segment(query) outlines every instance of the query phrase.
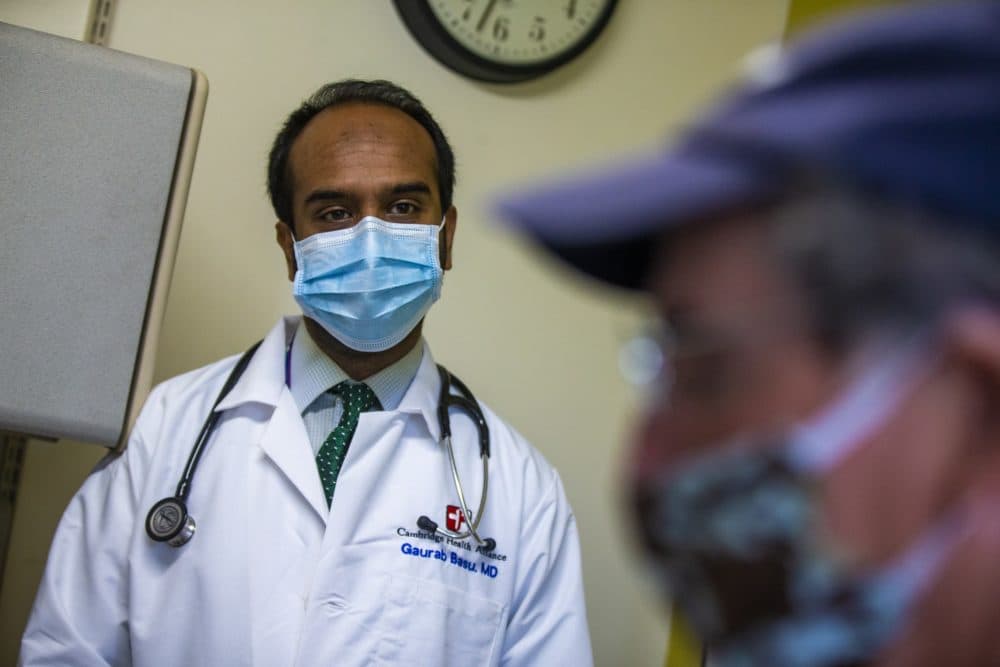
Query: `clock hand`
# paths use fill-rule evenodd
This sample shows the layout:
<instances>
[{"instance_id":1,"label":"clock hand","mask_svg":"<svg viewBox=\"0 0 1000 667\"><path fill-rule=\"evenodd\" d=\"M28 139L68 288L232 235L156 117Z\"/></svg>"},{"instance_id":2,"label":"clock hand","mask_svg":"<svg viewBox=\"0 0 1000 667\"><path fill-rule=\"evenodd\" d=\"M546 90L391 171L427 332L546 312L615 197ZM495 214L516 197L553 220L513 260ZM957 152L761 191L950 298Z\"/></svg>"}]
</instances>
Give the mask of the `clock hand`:
<instances>
[{"instance_id":1,"label":"clock hand","mask_svg":"<svg viewBox=\"0 0 1000 667\"><path fill-rule=\"evenodd\" d=\"M476 32L480 32L484 29L485 24L493 10L496 4L497 0L490 0L481 18L476 27Z\"/></svg>"}]
</instances>

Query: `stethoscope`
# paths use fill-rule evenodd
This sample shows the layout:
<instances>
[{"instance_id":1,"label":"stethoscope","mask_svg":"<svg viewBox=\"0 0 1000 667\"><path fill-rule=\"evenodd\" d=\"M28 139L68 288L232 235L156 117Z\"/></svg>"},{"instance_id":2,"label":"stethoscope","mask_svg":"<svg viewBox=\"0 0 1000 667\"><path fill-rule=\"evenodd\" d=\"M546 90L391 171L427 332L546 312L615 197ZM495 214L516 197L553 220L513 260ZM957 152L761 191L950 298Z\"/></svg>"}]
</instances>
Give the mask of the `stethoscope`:
<instances>
[{"instance_id":1,"label":"stethoscope","mask_svg":"<svg viewBox=\"0 0 1000 667\"><path fill-rule=\"evenodd\" d=\"M477 531L485 509L488 487L490 448L490 438L488 426L477 400L465 384L439 364L437 367L441 383L437 412L442 443L447 451L455 487L468 530L462 533L441 529L438 524L424 514L417 518L417 526L426 532L458 540L472 537L484 552L494 551L497 542L492 538L482 538ZM464 495L452 444L450 416L449 409L453 407L462 410L476 424L483 470L483 483L479 506L475 514L471 513ZM458 395L452 394L450 389L452 382L458 391Z\"/></svg>"},{"instance_id":2,"label":"stethoscope","mask_svg":"<svg viewBox=\"0 0 1000 667\"><path fill-rule=\"evenodd\" d=\"M447 451L454 483L467 529L461 533L443 529L426 515L418 517L417 526L425 532L457 540L472 537L483 552L495 550L496 544L494 538L484 538L477 532L485 510L488 487L490 447L490 436L487 422L475 397L463 382L440 365L437 365L441 383L437 413L442 443ZM151 508L146 518L146 532L152 540L180 548L195 535L197 525L187 508L187 500L196 468L221 415L216 408L239 380L261 342L257 342L244 353L231 371L197 437L173 496L162 499ZM463 411L476 425L483 471L483 487L477 511L472 514L465 497L452 445L450 411L451 407ZM285 383L290 386L289 347L286 351L285 368ZM458 390L459 394L451 394L452 384Z\"/></svg>"}]
</instances>

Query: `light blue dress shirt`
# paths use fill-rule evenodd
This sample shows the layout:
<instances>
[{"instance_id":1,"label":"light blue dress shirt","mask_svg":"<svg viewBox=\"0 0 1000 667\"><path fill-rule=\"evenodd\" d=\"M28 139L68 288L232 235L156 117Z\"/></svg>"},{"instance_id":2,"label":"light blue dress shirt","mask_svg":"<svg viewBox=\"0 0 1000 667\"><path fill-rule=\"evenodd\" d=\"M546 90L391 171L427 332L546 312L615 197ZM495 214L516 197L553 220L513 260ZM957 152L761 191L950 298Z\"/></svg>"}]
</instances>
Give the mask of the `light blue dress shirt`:
<instances>
[{"instance_id":1,"label":"light blue dress shirt","mask_svg":"<svg viewBox=\"0 0 1000 667\"><path fill-rule=\"evenodd\" d=\"M339 396L329 393L330 389L350 377L319 348L306 329L303 321L298 325L290 351L289 369L290 391L301 413L314 454L317 454L324 441L339 421L343 412L343 403ZM422 339L400 360L363 381L374 391L384 410L396 410L415 377L423 356L423 344Z\"/></svg>"}]
</instances>

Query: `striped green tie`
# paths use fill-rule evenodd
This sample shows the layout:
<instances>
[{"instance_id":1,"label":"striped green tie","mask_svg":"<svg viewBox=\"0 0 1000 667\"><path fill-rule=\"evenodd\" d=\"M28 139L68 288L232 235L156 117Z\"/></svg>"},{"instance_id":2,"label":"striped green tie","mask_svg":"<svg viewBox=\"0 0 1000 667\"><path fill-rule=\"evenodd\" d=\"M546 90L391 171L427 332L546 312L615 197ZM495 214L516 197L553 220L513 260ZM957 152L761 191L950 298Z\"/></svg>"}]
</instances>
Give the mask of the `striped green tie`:
<instances>
[{"instance_id":1,"label":"striped green tie","mask_svg":"<svg viewBox=\"0 0 1000 667\"><path fill-rule=\"evenodd\" d=\"M334 493L337 479L361 413L374 409L380 410L381 406L375 394L369 386L363 383L344 381L335 386L331 392L340 396L343 402L343 413L340 421L321 446L317 455L317 463L320 477L329 508Z\"/></svg>"}]
</instances>

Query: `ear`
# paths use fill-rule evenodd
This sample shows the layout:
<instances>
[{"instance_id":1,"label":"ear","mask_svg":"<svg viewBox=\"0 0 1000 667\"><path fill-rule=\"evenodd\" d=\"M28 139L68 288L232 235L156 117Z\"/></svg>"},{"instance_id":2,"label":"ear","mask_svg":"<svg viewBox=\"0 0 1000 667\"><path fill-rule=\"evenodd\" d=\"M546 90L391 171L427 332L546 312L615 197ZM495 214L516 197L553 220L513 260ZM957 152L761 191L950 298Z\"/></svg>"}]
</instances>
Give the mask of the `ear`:
<instances>
[{"instance_id":1,"label":"ear","mask_svg":"<svg viewBox=\"0 0 1000 667\"><path fill-rule=\"evenodd\" d=\"M275 225L276 235L276 240L284 255L286 263L288 277L289 281L293 281L297 268L293 246L295 241L293 233L289 225L285 222L278 220Z\"/></svg>"},{"instance_id":2,"label":"ear","mask_svg":"<svg viewBox=\"0 0 1000 667\"><path fill-rule=\"evenodd\" d=\"M963 359L974 364L994 380L1000 382L1000 311L982 306L980 307L966 307L952 314L948 317L945 329L948 343Z\"/></svg>"},{"instance_id":3,"label":"ear","mask_svg":"<svg viewBox=\"0 0 1000 667\"><path fill-rule=\"evenodd\" d=\"M944 329L944 342L948 351L959 366L966 369L980 406L979 412L981 416L971 425L975 430L980 452L989 461L980 461L980 472L988 475L987 464L995 470L991 473L995 480L1000 478L1000 311L984 306L969 306L956 311L947 317Z\"/></svg>"},{"instance_id":4,"label":"ear","mask_svg":"<svg viewBox=\"0 0 1000 667\"><path fill-rule=\"evenodd\" d=\"M454 235L457 225L457 209L452 205L445 214L444 227L441 233L440 240L440 259L442 268L446 271L452 269L452 251Z\"/></svg>"}]
</instances>

